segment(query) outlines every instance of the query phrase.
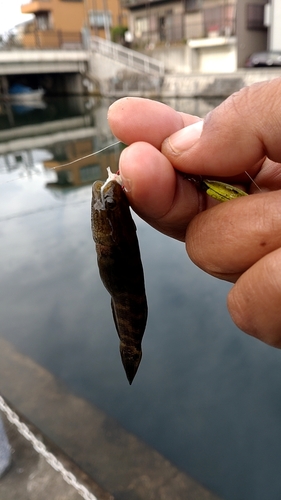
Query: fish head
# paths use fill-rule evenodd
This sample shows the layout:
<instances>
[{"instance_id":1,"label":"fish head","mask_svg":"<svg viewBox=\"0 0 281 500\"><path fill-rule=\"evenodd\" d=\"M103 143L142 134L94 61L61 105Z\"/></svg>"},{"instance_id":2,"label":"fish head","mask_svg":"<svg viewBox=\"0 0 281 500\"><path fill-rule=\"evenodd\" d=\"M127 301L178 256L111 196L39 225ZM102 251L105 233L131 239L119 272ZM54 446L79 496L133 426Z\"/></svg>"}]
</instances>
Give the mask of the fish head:
<instances>
[{"instance_id":1,"label":"fish head","mask_svg":"<svg viewBox=\"0 0 281 500\"><path fill-rule=\"evenodd\" d=\"M93 236L95 241L106 246L114 244L117 244L129 235L131 230L136 231L135 225L132 219L130 212L129 203L121 185L113 179L103 184L102 181L97 181L93 184L92 193L93 191L92 204L92 224Z\"/></svg>"}]
</instances>

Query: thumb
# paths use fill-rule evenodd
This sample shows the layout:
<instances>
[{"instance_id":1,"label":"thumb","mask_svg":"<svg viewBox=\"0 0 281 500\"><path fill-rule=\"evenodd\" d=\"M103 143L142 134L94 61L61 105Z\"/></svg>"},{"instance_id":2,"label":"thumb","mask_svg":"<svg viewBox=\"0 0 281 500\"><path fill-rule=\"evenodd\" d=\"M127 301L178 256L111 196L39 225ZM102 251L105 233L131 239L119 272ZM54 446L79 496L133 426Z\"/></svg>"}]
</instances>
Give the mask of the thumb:
<instances>
[{"instance_id":1,"label":"thumb","mask_svg":"<svg viewBox=\"0 0 281 500\"><path fill-rule=\"evenodd\" d=\"M190 125L178 131L165 140L162 145L162 152L178 170L185 172L207 176L211 175L218 176L233 176L246 171L254 173L258 166L263 160L265 156L276 162L281 162L281 147L280 143L281 123L281 77L268 82L259 83L244 88L231 96L219 106L209 113L204 121Z\"/></svg>"}]
</instances>

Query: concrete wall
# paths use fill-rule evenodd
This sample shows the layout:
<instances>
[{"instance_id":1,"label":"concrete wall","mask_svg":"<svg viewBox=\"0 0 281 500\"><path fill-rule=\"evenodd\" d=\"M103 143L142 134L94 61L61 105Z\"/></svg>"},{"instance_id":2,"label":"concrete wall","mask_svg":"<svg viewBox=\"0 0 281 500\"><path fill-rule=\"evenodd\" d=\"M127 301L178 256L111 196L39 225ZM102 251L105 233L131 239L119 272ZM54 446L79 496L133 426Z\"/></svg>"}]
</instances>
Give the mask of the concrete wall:
<instances>
[{"instance_id":1,"label":"concrete wall","mask_svg":"<svg viewBox=\"0 0 281 500\"><path fill-rule=\"evenodd\" d=\"M145 54L163 62L167 71L170 71L182 73L189 73L191 70L191 51L188 45L183 43L183 44L167 46L157 47L150 51L146 51Z\"/></svg>"},{"instance_id":2,"label":"concrete wall","mask_svg":"<svg viewBox=\"0 0 281 500\"><path fill-rule=\"evenodd\" d=\"M99 90L102 95L118 95L119 91L129 94L133 92L141 94L150 89L159 89L160 82L158 78L135 71L125 65L97 53L91 53L90 72L91 77L94 81L98 81L98 86Z\"/></svg>"},{"instance_id":3,"label":"concrete wall","mask_svg":"<svg viewBox=\"0 0 281 500\"><path fill-rule=\"evenodd\" d=\"M281 76L281 69L275 68L265 69L252 69L238 70L237 72L228 74L201 74L179 75L174 74L166 75L161 90L161 96L166 98L171 96L184 97L220 97L225 98L244 87L257 82L268 81Z\"/></svg>"},{"instance_id":4,"label":"concrete wall","mask_svg":"<svg viewBox=\"0 0 281 500\"><path fill-rule=\"evenodd\" d=\"M141 74L131 72L123 65L99 54L92 54L92 68L91 73L93 77L99 81L101 94L103 95L119 97L129 95L139 95L143 97L199 97L226 97L246 86L256 82L269 80L277 77L281 77L281 68L261 69L248 69L235 71L236 44L217 46L217 66L214 47L201 47L202 52L201 65L200 69L205 71L205 73L189 73L185 71L178 73L174 71L166 72L162 86L151 78ZM221 67L221 62L225 56L224 73L216 71ZM175 62L175 57L173 57L171 62ZM209 53L206 52L210 49Z\"/></svg>"},{"instance_id":5,"label":"concrete wall","mask_svg":"<svg viewBox=\"0 0 281 500\"><path fill-rule=\"evenodd\" d=\"M216 72L221 73L222 71L227 72L234 72L237 68L237 53L235 39L231 38L228 43L222 45L219 41L217 46L215 42L210 46L199 45L194 47L188 44L182 44L156 47L149 51L146 51L145 54L163 62L167 71L177 73L189 73L193 71L212 73ZM212 39L206 39L209 41Z\"/></svg>"},{"instance_id":6,"label":"concrete wall","mask_svg":"<svg viewBox=\"0 0 281 500\"><path fill-rule=\"evenodd\" d=\"M236 33L238 42L237 47L237 67L241 68L245 67L245 63L248 57L254 52L258 52L267 50L267 30L251 30L247 29L247 21L246 17L248 0L239 0L237 4L236 29ZM255 0L255 4L259 4L264 5L266 0ZM280 24L279 26L279 32L280 30Z\"/></svg>"},{"instance_id":7,"label":"concrete wall","mask_svg":"<svg viewBox=\"0 0 281 500\"><path fill-rule=\"evenodd\" d=\"M104 56L96 52L92 52L90 60L90 71L93 77L97 79L101 82L116 77L118 72L126 70L126 66L110 58Z\"/></svg>"}]
</instances>

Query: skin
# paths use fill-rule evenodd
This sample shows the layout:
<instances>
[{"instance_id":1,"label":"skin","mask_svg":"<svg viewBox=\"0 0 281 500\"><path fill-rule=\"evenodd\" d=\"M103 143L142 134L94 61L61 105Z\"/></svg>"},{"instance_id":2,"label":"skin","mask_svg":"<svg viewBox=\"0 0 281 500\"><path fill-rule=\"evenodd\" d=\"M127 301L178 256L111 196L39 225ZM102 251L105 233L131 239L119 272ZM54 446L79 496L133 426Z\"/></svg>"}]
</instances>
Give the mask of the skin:
<instances>
[{"instance_id":1,"label":"skin","mask_svg":"<svg viewBox=\"0 0 281 500\"><path fill-rule=\"evenodd\" d=\"M115 136L130 146L123 151L120 160L120 170L130 204L139 215L155 228L169 236L185 241L187 252L194 263L211 275L235 283L228 295L228 309L233 320L240 329L272 346L281 348L281 191L281 78L253 85L232 95L204 118L201 137L198 117L176 112L164 104L144 99L132 98L120 99L110 107L108 117L110 126ZM185 179L177 171L235 184L252 195L219 204L204 193L197 190L195 185ZM246 169L262 191L261 194L245 174ZM197 122L195 130L185 128Z\"/></svg>"}]
</instances>

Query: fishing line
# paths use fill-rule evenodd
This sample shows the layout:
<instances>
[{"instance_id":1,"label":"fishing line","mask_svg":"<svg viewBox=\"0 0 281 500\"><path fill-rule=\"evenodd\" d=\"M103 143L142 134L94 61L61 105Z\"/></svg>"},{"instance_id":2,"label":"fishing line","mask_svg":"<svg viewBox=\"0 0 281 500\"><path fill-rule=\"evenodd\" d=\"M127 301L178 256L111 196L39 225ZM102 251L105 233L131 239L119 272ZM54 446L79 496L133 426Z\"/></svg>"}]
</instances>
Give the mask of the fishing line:
<instances>
[{"instance_id":1,"label":"fishing line","mask_svg":"<svg viewBox=\"0 0 281 500\"><path fill-rule=\"evenodd\" d=\"M112 147L115 147L122 142L119 140L115 142L102 148L97 151L76 159L64 164L55 166L50 168L49 170L57 170L64 167L72 165L78 162L96 155ZM0 218L0 222L8 221L15 218L28 216L33 214L51 210L58 208L58 205L42 209L15 214L10 214L12 215L6 217ZM30 176L30 173L26 173L16 178L8 180L4 182L0 183L0 186L9 183L17 181ZM257 184L251 176L246 170L245 173L258 190L262 192L261 188ZM68 203L67 205L75 204L78 202ZM62 206L64 205L59 205Z\"/></svg>"},{"instance_id":2,"label":"fishing line","mask_svg":"<svg viewBox=\"0 0 281 500\"><path fill-rule=\"evenodd\" d=\"M31 210L27 212L23 212L9 215L5 217L0 218L0 223L14 219L28 216L39 213L53 210L61 207L84 203L88 201L88 197L86 200L72 201L74 202L62 204L50 206L45 208ZM76 159L70 162L50 168L49 170L56 170L63 167L74 164L82 160L98 154L106 150L119 144L121 144L120 140L117 141L94 152L85 156ZM30 176L30 174L26 174L19 177L0 183L0 186L8 183L17 181Z\"/></svg>"},{"instance_id":3,"label":"fishing line","mask_svg":"<svg viewBox=\"0 0 281 500\"><path fill-rule=\"evenodd\" d=\"M76 159L70 162L61 165L55 166L47 170L56 170L66 166L72 165L80 161L96 155L106 150L119 144L121 144L120 140L117 141L109 145L104 147L99 150L85 156ZM24 174L20 176L13 179L8 180L1 183L0 182L0 186L9 183L14 182L18 180L22 180L23 178L30 177L30 173L26 174Z\"/></svg>"},{"instance_id":4,"label":"fishing line","mask_svg":"<svg viewBox=\"0 0 281 500\"><path fill-rule=\"evenodd\" d=\"M119 139L118 141L107 146L97 151L87 155L80 158L78 158L68 163L54 167L50 168L50 170L54 170L60 168L71 165L82 160L86 159L90 157L98 154L112 147L121 143L121 142Z\"/></svg>"},{"instance_id":5,"label":"fishing line","mask_svg":"<svg viewBox=\"0 0 281 500\"><path fill-rule=\"evenodd\" d=\"M254 180L246 170L245 173L249 178L255 186L261 193L262 191L261 189Z\"/></svg>"}]
</instances>

